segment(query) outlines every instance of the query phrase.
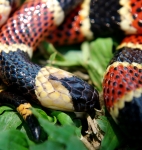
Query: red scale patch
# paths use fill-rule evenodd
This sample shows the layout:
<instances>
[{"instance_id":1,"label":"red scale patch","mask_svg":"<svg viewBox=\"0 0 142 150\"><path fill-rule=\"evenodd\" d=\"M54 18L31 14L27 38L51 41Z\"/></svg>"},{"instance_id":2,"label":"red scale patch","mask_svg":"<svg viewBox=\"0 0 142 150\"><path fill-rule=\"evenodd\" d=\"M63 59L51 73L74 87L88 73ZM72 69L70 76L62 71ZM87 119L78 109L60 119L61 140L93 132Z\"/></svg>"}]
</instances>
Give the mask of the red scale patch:
<instances>
[{"instance_id":1,"label":"red scale patch","mask_svg":"<svg viewBox=\"0 0 142 150\"><path fill-rule=\"evenodd\" d=\"M121 44L124 43L129 43L138 44L142 44L142 36L140 35L129 35L131 36L126 36L123 40Z\"/></svg>"},{"instance_id":2,"label":"red scale patch","mask_svg":"<svg viewBox=\"0 0 142 150\"><path fill-rule=\"evenodd\" d=\"M123 97L126 93L136 89L142 87L142 69L140 69L135 66L130 65L126 67L125 65L124 67L122 63L117 66L118 67L111 66L108 71L104 78L103 83L103 93L105 102L108 109L109 110L114 104L115 103Z\"/></svg>"},{"instance_id":3,"label":"red scale patch","mask_svg":"<svg viewBox=\"0 0 142 150\"><path fill-rule=\"evenodd\" d=\"M130 4L131 6L131 10L132 16L134 20L132 23L133 24L131 25L137 29L137 33L141 34L142 32L142 1L140 0L131 0Z\"/></svg>"},{"instance_id":4,"label":"red scale patch","mask_svg":"<svg viewBox=\"0 0 142 150\"><path fill-rule=\"evenodd\" d=\"M49 10L46 3L41 1L42 0L37 0L35 1L28 1L23 4L19 11L16 11L14 15L9 19L6 25L2 27L0 34L0 41L1 43L12 44L20 44L22 43L28 45L32 47L36 47L39 43L43 39L45 35L48 36L49 34L49 30L53 32L54 31L56 27L54 24L54 17L53 13L55 12L50 12L50 8Z\"/></svg>"},{"instance_id":5,"label":"red scale patch","mask_svg":"<svg viewBox=\"0 0 142 150\"><path fill-rule=\"evenodd\" d=\"M82 25L82 19L83 21L84 17L82 17L79 13L81 9L81 6L78 6L77 8L68 15L62 25L61 25L57 28L56 29L54 32L50 32L50 35L46 37L47 41L48 42L49 42L55 45L63 45L79 43L85 40L85 38L81 32L80 28Z\"/></svg>"}]
</instances>

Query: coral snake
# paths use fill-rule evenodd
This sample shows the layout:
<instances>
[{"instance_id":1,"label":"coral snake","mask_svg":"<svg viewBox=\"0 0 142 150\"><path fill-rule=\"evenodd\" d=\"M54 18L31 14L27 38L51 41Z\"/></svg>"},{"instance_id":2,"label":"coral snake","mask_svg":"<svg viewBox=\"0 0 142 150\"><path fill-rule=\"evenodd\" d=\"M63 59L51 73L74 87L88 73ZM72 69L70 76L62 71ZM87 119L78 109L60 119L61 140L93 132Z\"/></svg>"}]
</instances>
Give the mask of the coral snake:
<instances>
[{"instance_id":1,"label":"coral snake","mask_svg":"<svg viewBox=\"0 0 142 150\"><path fill-rule=\"evenodd\" d=\"M111 0L107 1L103 0L35 0L26 0L22 6L11 15L5 24L1 27L0 34L0 78L9 88L18 91L19 95L13 93L8 91L2 91L0 94L0 102L6 104L12 104L28 123L32 122L31 130L35 138L39 139L40 130L38 126L34 125L34 118L30 109L31 105L26 99L30 99L44 107L66 111L88 111L97 107L99 98L98 93L94 88L94 87L70 73L53 67L42 67L31 62L30 59L32 52L43 39L55 45L60 45L78 43L86 40L90 40L98 36L106 36L119 33L124 33L127 35L119 46L106 71L103 81L103 94L105 103L108 110L113 118L127 133L131 133L131 137L137 137L142 138L138 135L142 134L142 63L142 41L141 37L142 29L142 0ZM9 4L13 5L14 1L8 0L3 1L4 4L0 4L0 7L8 8L8 10L11 11ZM9 16L9 11L0 17L4 20L1 24L5 22L4 16Z\"/></svg>"}]
</instances>

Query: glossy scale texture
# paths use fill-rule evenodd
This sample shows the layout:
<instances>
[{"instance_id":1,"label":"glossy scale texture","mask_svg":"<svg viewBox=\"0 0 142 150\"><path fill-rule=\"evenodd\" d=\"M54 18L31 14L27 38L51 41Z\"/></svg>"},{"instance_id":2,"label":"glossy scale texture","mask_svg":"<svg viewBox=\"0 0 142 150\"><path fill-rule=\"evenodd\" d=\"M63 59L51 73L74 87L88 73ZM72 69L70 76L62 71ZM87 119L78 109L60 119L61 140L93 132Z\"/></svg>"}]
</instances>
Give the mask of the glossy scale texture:
<instances>
[{"instance_id":1,"label":"glossy scale texture","mask_svg":"<svg viewBox=\"0 0 142 150\"><path fill-rule=\"evenodd\" d=\"M31 106L27 100L26 100L22 97L17 94L13 93L11 92L13 91L1 91L0 94L0 102L1 104L11 106L16 109L26 122L28 125L30 131L33 136L34 140L39 141L41 130L40 132L40 127L35 117L32 113L30 109L31 107Z\"/></svg>"},{"instance_id":2,"label":"glossy scale texture","mask_svg":"<svg viewBox=\"0 0 142 150\"><path fill-rule=\"evenodd\" d=\"M29 51L34 49L44 38L55 44L62 44L66 43L71 44L75 41L80 42L86 38L86 32L84 35L82 27L87 27L87 32L89 32L89 39L90 39L97 35L105 36L117 32L124 32L128 34L132 34L141 33L142 20L141 9L141 1L137 0L132 0L128 1L122 0L118 1L112 0L105 2L102 0L95 0L87 1L87 13L84 18L79 14L82 9L82 4L76 8L74 12L75 18L69 12L69 8L74 8L73 3L76 5L78 1L62 0L64 1L54 1L55 5L50 3L51 1L38 0L36 1L31 0L25 3L8 21L6 25L2 27L2 31L0 33L0 48L1 52L0 57L0 75L2 79L8 86L12 86L23 92L23 96L29 96L38 103L48 105L50 101L51 108L59 108L55 105L57 101L61 104L61 108L66 109L65 105L66 103L70 111L86 111L94 108L98 99L98 94L94 88L73 75L62 70L58 70L51 68L41 67L30 62L28 55ZM109 66L104 77L103 84L103 91L106 107L116 122L125 129L128 127L124 124L128 124L130 127L127 132L131 131L132 135L136 135L140 134L136 130L141 127L137 123L141 124L142 116L140 112L142 107L141 103L142 97L142 76L141 55L142 41L140 35L133 35L125 38L116 53ZM72 16L67 18L67 22L73 21L73 25L65 22L58 28L66 15ZM53 33L57 30L57 35L54 37ZM130 128L135 126L134 133ZM57 39L63 38L63 42ZM138 118L133 114L136 112ZM85 26L83 23L86 18ZM72 37L71 42L68 40ZM63 100L59 101L62 96ZM67 95L68 99L64 99ZM27 65L30 69L28 71ZM57 4L60 2L60 6ZM128 119L127 115L130 116Z\"/></svg>"},{"instance_id":3,"label":"glossy scale texture","mask_svg":"<svg viewBox=\"0 0 142 150\"><path fill-rule=\"evenodd\" d=\"M52 71L59 69L48 70L44 70L44 68L31 62L28 55L39 43L39 42L43 40L45 36L49 36L51 32L54 32L54 30L57 26L64 19L64 15L69 13L70 9L66 9L71 5L71 9L77 5L81 1L73 1L67 0L59 2L55 0L52 1L48 0L32 0L30 1L26 1L19 10L14 13L14 14L7 22L2 28L0 35L0 76L4 83L14 89L19 91L23 96L40 104L46 107L53 108L70 111L86 111L95 107L96 101L98 101L98 94L96 90L91 86L87 83L68 73L62 70L60 72L62 76L62 80L60 82L60 76L53 75L57 78L59 87L57 91L56 89L57 86L48 79L48 75L52 74ZM75 87L69 83L69 81L73 82L72 79L73 78L76 83L79 80L79 86ZM72 91L68 90L66 86L61 82L65 81L72 87ZM76 88L80 88L80 93L76 95ZM65 104L68 104L69 110L68 109ZM52 88L54 92L50 92ZM61 107L59 109L58 105ZM71 76L72 78L68 78Z\"/></svg>"}]
</instances>

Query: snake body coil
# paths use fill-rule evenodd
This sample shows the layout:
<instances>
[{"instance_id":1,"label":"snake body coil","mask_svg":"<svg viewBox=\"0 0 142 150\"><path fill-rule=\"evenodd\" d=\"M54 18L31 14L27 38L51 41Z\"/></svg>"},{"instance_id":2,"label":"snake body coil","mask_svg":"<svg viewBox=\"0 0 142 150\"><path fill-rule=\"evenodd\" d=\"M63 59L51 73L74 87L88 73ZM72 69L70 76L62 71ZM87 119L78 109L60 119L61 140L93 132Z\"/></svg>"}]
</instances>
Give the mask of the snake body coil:
<instances>
[{"instance_id":1,"label":"snake body coil","mask_svg":"<svg viewBox=\"0 0 142 150\"><path fill-rule=\"evenodd\" d=\"M30 56L33 50L44 37L49 35L49 33L54 31L57 25L61 24L66 14L70 10L67 7L76 5L77 1L66 1L66 6L64 3L56 1L39 0L33 1L32 0L24 3L19 11L15 12L13 16L7 21L6 25L2 27L0 35L0 48L1 52L0 57L0 74L1 78L6 85L13 87L22 93L27 98L29 98L46 107L51 108L62 110L71 111L86 111L90 109L94 108L95 100L99 97L93 87L89 85L85 82L69 73L65 71L51 67L41 67L37 65L32 63L29 58L28 53Z\"/></svg>"},{"instance_id":2,"label":"snake body coil","mask_svg":"<svg viewBox=\"0 0 142 150\"><path fill-rule=\"evenodd\" d=\"M138 35L127 36L123 41L107 69L103 82L103 93L106 106L108 110L116 122L121 125L126 130L136 137L139 133L142 133L141 127L142 125L142 115L141 113L142 107L141 103L142 99L142 58L141 56L142 42L140 34L142 33L142 22L141 11L142 1L130 0L110 0L106 2L103 0L86 0L82 1L68 0L63 1L59 0L28 0L23 4L21 8L12 15L1 29L0 36L0 77L7 86L17 89L25 98L29 98L45 107L61 110L70 111L87 111L97 106L98 94L94 88L85 82L68 72L51 67L41 67L38 65L32 63L29 56L31 56L32 52L43 39L46 39L47 41L57 45L81 42L86 39L92 39L97 36L106 36L117 33L134 34ZM32 106L25 107L17 105L18 111L22 113L22 109L26 110L28 114L30 114L26 109ZM71 13L69 12L73 9L75 10ZM21 105L26 102L20 102ZM131 127L135 127L133 131Z\"/></svg>"}]
</instances>

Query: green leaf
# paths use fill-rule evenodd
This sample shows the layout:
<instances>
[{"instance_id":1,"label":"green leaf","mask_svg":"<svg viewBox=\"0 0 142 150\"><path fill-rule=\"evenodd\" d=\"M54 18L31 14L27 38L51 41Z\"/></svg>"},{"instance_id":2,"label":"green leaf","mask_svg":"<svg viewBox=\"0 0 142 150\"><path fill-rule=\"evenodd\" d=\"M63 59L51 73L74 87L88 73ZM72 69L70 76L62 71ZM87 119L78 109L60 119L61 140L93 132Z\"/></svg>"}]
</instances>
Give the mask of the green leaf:
<instances>
[{"instance_id":1,"label":"green leaf","mask_svg":"<svg viewBox=\"0 0 142 150\"><path fill-rule=\"evenodd\" d=\"M97 69L94 68L93 65L90 64L92 63L88 63L87 70L94 85L96 86L97 90L101 91L102 89L102 77L97 70Z\"/></svg>"},{"instance_id":2,"label":"green leaf","mask_svg":"<svg viewBox=\"0 0 142 150\"><path fill-rule=\"evenodd\" d=\"M75 126L76 121L75 123L74 123L69 115L63 112L59 111L54 111L50 114L56 117L57 119L61 124L62 125L70 125ZM79 137L81 137L81 128L79 127L80 128L76 128L76 135Z\"/></svg>"},{"instance_id":3,"label":"green leaf","mask_svg":"<svg viewBox=\"0 0 142 150\"><path fill-rule=\"evenodd\" d=\"M69 66L67 67L72 66L76 66L81 64L79 63L83 60L81 59L82 57L81 51L73 50L69 50L71 51L67 51L64 55L64 61L60 61L56 60L54 64L60 66Z\"/></svg>"},{"instance_id":4,"label":"green leaf","mask_svg":"<svg viewBox=\"0 0 142 150\"><path fill-rule=\"evenodd\" d=\"M74 124L71 118L70 117L70 116L63 112L59 111L53 111L51 114L51 115L56 117L59 122L63 125L74 125Z\"/></svg>"},{"instance_id":5,"label":"green leaf","mask_svg":"<svg viewBox=\"0 0 142 150\"><path fill-rule=\"evenodd\" d=\"M50 54L56 53L56 58L57 60L64 61L64 57L60 52L59 54L59 50L58 52L55 47L53 45L46 42L42 42L42 44L45 50Z\"/></svg>"},{"instance_id":6,"label":"green leaf","mask_svg":"<svg viewBox=\"0 0 142 150\"><path fill-rule=\"evenodd\" d=\"M109 62L113 55L112 52L112 47L113 43L111 38L99 38L96 40L92 41L89 45L85 43L82 43L86 45L86 52L87 50L91 53L89 54L85 54L89 56L86 57L89 58L86 64L82 64L86 69L88 72L91 78L91 79L96 86L99 91L102 91L102 82L103 76ZM82 47L83 49L83 46Z\"/></svg>"},{"instance_id":7,"label":"green leaf","mask_svg":"<svg viewBox=\"0 0 142 150\"><path fill-rule=\"evenodd\" d=\"M24 134L21 132L17 130L8 130L6 131L1 131L0 134L0 138L1 136L0 141L0 150L28 150L28 143L26 138Z\"/></svg>"},{"instance_id":8,"label":"green leaf","mask_svg":"<svg viewBox=\"0 0 142 150\"><path fill-rule=\"evenodd\" d=\"M57 142L64 145L64 148L65 146L67 150L69 149L70 150L70 146L71 147L73 146L75 150L79 149L78 148L82 150L86 150L85 146L83 144L79 139L77 135L78 130L75 126L65 125L61 127L53 124L53 123L48 122L46 119L42 118L40 114L34 109L33 108L33 112L37 118L41 125L44 129L45 131L48 135L48 139L52 140L53 141Z\"/></svg>"},{"instance_id":9,"label":"green leaf","mask_svg":"<svg viewBox=\"0 0 142 150\"><path fill-rule=\"evenodd\" d=\"M97 121L100 127L105 133L105 135L102 142L101 141L101 146L100 150L113 150L119 147L124 141L124 137L120 130L113 120L112 119L111 117L100 116L98 120L97 118Z\"/></svg>"},{"instance_id":10,"label":"green leaf","mask_svg":"<svg viewBox=\"0 0 142 150\"><path fill-rule=\"evenodd\" d=\"M4 111L9 110L13 110L11 107L7 106L1 106L0 109L0 113L1 115Z\"/></svg>"},{"instance_id":11,"label":"green leaf","mask_svg":"<svg viewBox=\"0 0 142 150\"><path fill-rule=\"evenodd\" d=\"M50 61L49 66L51 66L53 62L54 61L57 54L55 51L51 56L50 54L49 63Z\"/></svg>"},{"instance_id":12,"label":"green leaf","mask_svg":"<svg viewBox=\"0 0 142 150\"><path fill-rule=\"evenodd\" d=\"M7 111L5 112L1 115L0 116L0 130L2 131L10 129L16 129L22 122L18 115L18 113L11 111Z\"/></svg>"},{"instance_id":13,"label":"green leaf","mask_svg":"<svg viewBox=\"0 0 142 150\"><path fill-rule=\"evenodd\" d=\"M57 47L57 49L51 44L44 42L43 41L43 45L48 54L51 54L56 53L56 59L52 62L55 62L52 64L59 66L73 66L80 65L80 61L82 57L81 54L82 56L80 49L79 51L78 47L70 45L71 46L65 46ZM49 62L50 64L50 59Z\"/></svg>"},{"instance_id":14,"label":"green leaf","mask_svg":"<svg viewBox=\"0 0 142 150\"><path fill-rule=\"evenodd\" d=\"M39 112L42 118L46 119L51 122L56 123L57 121L56 117L54 116L52 117L46 114L47 113L40 108L35 108L37 112L38 111Z\"/></svg>"},{"instance_id":15,"label":"green leaf","mask_svg":"<svg viewBox=\"0 0 142 150\"><path fill-rule=\"evenodd\" d=\"M67 145L67 149L65 150L87 150L87 149L81 142L77 142L79 141L77 140L73 137L71 137L69 143Z\"/></svg>"},{"instance_id":16,"label":"green leaf","mask_svg":"<svg viewBox=\"0 0 142 150\"><path fill-rule=\"evenodd\" d=\"M107 116L100 116L97 120L98 123L100 128L101 128L102 131L107 132L108 125L108 121L106 117Z\"/></svg>"},{"instance_id":17,"label":"green leaf","mask_svg":"<svg viewBox=\"0 0 142 150\"><path fill-rule=\"evenodd\" d=\"M84 63L84 66L88 61L88 60L90 57L90 47L89 42L84 42L84 44L83 42L81 46L82 52L82 60L84 60L80 62Z\"/></svg>"},{"instance_id":18,"label":"green leaf","mask_svg":"<svg viewBox=\"0 0 142 150\"><path fill-rule=\"evenodd\" d=\"M95 59L93 60L97 59L97 61L99 61L101 63L105 62L103 61L108 61L109 58L113 56L112 51L112 47L113 43L112 38L98 38L98 39L90 43L91 52L92 56L91 54L92 59Z\"/></svg>"},{"instance_id":19,"label":"green leaf","mask_svg":"<svg viewBox=\"0 0 142 150\"><path fill-rule=\"evenodd\" d=\"M77 45L76 47L72 46L67 46L59 48L58 46L58 50L62 53L59 53L52 45L52 49L48 47L51 47L49 43L47 46L48 48L45 48L49 51L51 51L51 50L57 53L61 54L61 55L63 59L61 59L56 57L53 64L59 66L65 66L69 67L76 66L83 66L88 72L93 83L97 88L100 91L102 91L102 81L104 73L109 63L109 62L113 55L112 53L112 49L113 43L112 38L98 38L98 39L91 42L83 42L81 45L81 50L83 51L78 50L80 49Z\"/></svg>"},{"instance_id":20,"label":"green leaf","mask_svg":"<svg viewBox=\"0 0 142 150\"><path fill-rule=\"evenodd\" d=\"M49 140L42 143L43 144L39 144L31 146L30 145L30 150L65 150L64 147L65 146L57 142L53 141L49 139Z\"/></svg>"}]
</instances>

